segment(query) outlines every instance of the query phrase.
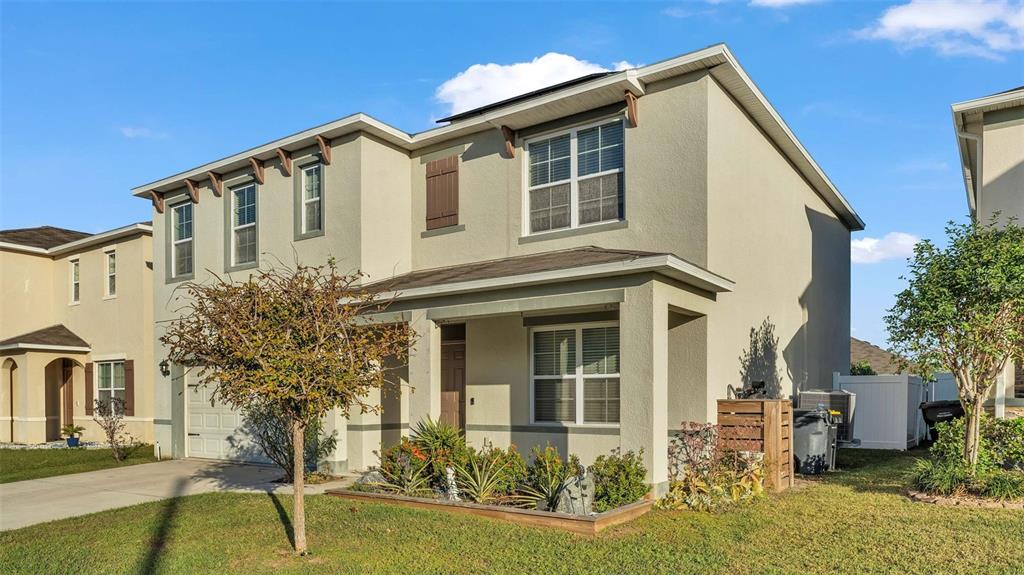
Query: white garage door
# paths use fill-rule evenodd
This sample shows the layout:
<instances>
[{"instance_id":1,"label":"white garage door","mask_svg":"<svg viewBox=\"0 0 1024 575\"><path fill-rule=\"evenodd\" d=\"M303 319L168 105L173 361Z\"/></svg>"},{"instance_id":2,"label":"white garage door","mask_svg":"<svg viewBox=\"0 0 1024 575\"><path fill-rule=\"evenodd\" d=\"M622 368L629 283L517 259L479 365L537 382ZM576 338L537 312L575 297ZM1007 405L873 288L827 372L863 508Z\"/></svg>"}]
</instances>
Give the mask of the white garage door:
<instances>
[{"instance_id":1,"label":"white garage door","mask_svg":"<svg viewBox=\"0 0 1024 575\"><path fill-rule=\"evenodd\" d=\"M216 403L211 406L210 397L214 389L207 386L188 385L188 457L252 462L269 463L261 449L253 443L244 430L241 414L227 406Z\"/></svg>"}]
</instances>

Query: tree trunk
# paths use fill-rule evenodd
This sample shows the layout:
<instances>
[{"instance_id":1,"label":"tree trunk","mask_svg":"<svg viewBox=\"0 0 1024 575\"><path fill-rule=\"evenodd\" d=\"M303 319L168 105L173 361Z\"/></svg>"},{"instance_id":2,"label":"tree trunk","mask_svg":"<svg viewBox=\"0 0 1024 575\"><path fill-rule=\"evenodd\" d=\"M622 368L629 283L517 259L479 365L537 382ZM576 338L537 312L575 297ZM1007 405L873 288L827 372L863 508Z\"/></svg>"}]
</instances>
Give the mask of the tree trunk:
<instances>
[{"instance_id":1,"label":"tree trunk","mask_svg":"<svg viewBox=\"0 0 1024 575\"><path fill-rule=\"evenodd\" d=\"M982 407L984 396L979 393L970 404L965 405L966 428L964 450L964 456L973 475L978 461L980 441L980 430Z\"/></svg>"},{"instance_id":2,"label":"tree trunk","mask_svg":"<svg viewBox=\"0 0 1024 575\"><path fill-rule=\"evenodd\" d=\"M294 456L293 476L294 509L292 518L295 550L299 555L305 555L307 550L305 527L304 492L304 445L305 423L298 419L293 419L292 426L292 432Z\"/></svg>"}]
</instances>

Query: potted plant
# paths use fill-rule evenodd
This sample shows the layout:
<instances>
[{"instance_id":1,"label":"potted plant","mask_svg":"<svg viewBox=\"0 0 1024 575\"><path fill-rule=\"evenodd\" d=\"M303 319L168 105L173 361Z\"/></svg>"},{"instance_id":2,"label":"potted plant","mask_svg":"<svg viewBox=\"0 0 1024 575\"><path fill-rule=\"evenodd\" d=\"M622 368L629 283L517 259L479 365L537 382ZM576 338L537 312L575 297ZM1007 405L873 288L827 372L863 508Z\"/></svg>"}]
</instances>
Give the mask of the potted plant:
<instances>
[{"instance_id":1,"label":"potted plant","mask_svg":"<svg viewBox=\"0 0 1024 575\"><path fill-rule=\"evenodd\" d=\"M66 439L68 447L78 447L80 443L79 435L86 430L83 427L72 424L67 424L61 429L62 435L66 436Z\"/></svg>"}]
</instances>

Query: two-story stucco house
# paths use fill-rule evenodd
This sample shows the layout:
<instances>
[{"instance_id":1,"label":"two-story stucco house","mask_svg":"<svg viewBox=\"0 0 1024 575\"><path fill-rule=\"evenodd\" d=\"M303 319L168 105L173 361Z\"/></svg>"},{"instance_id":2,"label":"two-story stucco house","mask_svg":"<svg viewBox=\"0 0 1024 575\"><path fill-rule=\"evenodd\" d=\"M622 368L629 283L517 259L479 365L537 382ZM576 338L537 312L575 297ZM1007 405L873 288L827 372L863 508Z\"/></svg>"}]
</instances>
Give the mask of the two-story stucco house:
<instances>
[{"instance_id":1,"label":"two-story stucco house","mask_svg":"<svg viewBox=\"0 0 1024 575\"><path fill-rule=\"evenodd\" d=\"M1017 225L1024 225L1024 86L952 105L953 122L970 213L982 223L989 223L995 216L1000 224L1015 217ZM993 394L991 409L1000 417L1007 413L1015 413L1024 416L1024 365L1008 365Z\"/></svg>"},{"instance_id":2,"label":"two-story stucco house","mask_svg":"<svg viewBox=\"0 0 1024 575\"><path fill-rule=\"evenodd\" d=\"M85 428L82 438L88 441L105 440L93 417L95 402L116 397L124 401L126 430L136 441L152 443L153 378L152 301L152 229L148 222L91 234L47 226L0 231L0 441L32 444L61 439L61 427L71 423Z\"/></svg>"},{"instance_id":3,"label":"two-story stucco house","mask_svg":"<svg viewBox=\"0 0 1024 575\"><path fill-rule=\"evenodd\" d=\"M401 376L403 386L380 397L383 414L328 418L341 440L328 468L359 470L375 464L374 450L396 439L423 417L441 417L462 427L471 443L515 444L522 450L549 442L588 461L614 448L643 449L653 485L666 482L666 450L670 432L684 420L714 421L717 399L749 380L777 378L785 397L802 388L831 388L831 373L849 367L850 233L864 225L726 48L718 45L637 69L593 75L446 118L440 127L412 135L358 113L132 189L154 204L156 324L174 317L173 291L181 280L208 278L211 272L242 279L249 270L298 257L309 264L336 257L343 268L362 270L397 298L387 319L410 322L420 337ZM157 374L156 438L176 456L239 458L250 453L234 412L211 404L179 365L165 378L158 375L159 350L150 369ZM753 329L775 333L753 363L747 360Z\"/></svg>"}]
</instances>

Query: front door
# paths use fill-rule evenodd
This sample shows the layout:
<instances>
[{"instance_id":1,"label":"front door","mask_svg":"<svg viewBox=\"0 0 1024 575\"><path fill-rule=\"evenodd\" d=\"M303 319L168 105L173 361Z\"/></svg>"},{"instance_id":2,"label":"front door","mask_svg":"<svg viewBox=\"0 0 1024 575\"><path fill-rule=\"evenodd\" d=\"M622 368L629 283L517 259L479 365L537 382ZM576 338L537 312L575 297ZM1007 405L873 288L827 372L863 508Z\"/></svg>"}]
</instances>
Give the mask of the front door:
<instances>
[{"instance_id":1,"label":"front door","mask_svg":"<svg viewBox=\"0 0 1024 575\"><path fill-rule=\"evenodd\" d=\"M441 420L461 429L465 428L465 392L466 388L465 375L465 342L458 343L443 343L441 359Z\"/></svg>"}]
</instances>

